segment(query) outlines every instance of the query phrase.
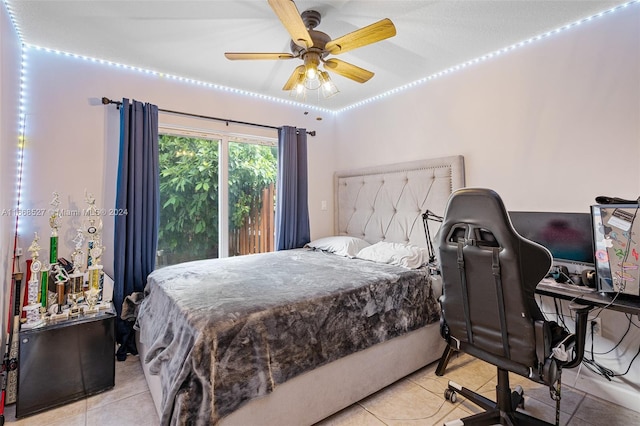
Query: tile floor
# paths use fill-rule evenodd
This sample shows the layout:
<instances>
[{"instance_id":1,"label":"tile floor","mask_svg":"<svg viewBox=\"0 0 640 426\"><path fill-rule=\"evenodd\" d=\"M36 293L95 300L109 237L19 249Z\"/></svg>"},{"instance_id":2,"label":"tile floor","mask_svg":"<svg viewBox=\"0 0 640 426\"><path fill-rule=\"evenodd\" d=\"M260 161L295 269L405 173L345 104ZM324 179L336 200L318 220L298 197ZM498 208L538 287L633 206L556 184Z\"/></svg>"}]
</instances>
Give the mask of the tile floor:
<instances>
[{"instance_id":1,"label":"tile floor","mask_svg":"<svg viewBox=\"0 0 640 426\"><path fill-rule=\"evenodd\" d=\"M350 426L361 425L372 426L393 425L422 426L441 425L446 421L462 417L480 411L477 407L460 397L455 405L444 400L443 392L448 380L456 381L493 399L495 392L495 367L465 355L452 358L444 377L435 376L435 364L430 365L317 424L316 426ZM15 405L8 406L5 411L5 420L8 425L55 426L118 426L133 425L138 426L157 425L159 421L140 366L138 357L129 356L125 362L116 362L115 389L40 414L15 420ZM575 390L565 385L562 390L562 399L560 424L569 426L640 425L640 413L609 403ZM511 376L512 387L519 383L525 390L525 411L553 423L555 419L555 404L549 397L548 388L517 376Z\"/></svg>"},{"instance_id":2,"label":"tile floor","mask_svg":"<svg viewBox=\"0 0 640 426\"><path fill-rule=\"evenodd\" d=\"M137 426L158 425L159 421L142 369L139 358L135 356L128 356L125 362L116 362L115 387L111 390L53 409L34 415L19 419L15 419L15 404L5 407L5 425L18 426L118 426L133 425Z\"/></svg>"}]
</instances>

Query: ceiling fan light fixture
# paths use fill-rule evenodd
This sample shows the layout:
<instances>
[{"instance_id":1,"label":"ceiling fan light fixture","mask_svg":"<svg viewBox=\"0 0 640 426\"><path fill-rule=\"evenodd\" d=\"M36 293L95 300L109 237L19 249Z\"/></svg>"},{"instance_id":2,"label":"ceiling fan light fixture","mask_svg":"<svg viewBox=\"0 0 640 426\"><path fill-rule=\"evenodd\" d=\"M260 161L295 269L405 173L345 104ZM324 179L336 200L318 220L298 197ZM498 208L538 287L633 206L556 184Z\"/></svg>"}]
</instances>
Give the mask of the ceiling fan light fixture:
<instances>
[{"instance_id":1,"label":"ceiling fan light fixture","mask_svg":"<svg viewBox=\"0 0 640 426\"><path fill-rule=\"evenodd\" d=\"M320 57L317 53L309 52L304 55L304 64L306 71L305 71L307 79L312 80L317 79L318 73L318 68L320 61Z\"/></svg>"},{"instance_id":2,"label":"ceiling fan light fixture","mask_svg":"<svg viewBox=\"0 0 640 426\"><path fill-rule=\"evenodd\" d=\"M295 87L295 92L296 96L299 95L304 95L306 90L306 89L303 82L299 82Z\"/></svg>"},{"instance_id":3,"label":"ceiling fan light fixture","mask_svg":"<svg viewBox=\"0 0 640 426\"><path fill-rule=\"evenodd\" d=\"M306 75L307 79L312 80L316 79L318 73L317 68L315 65L310 65L312 66L308 66L306 70Z\"/></svg>"},{"instance_id":4,"label":"ceiling fan light fixture","mask_svg":"<svg viewBox=\"0 0 640 426\"><path fill-rule=\"evenodd\" d=\"M306 97L307 90L317 90L317 96L320 97L320 91L325 98L333 96L339 92L326 71L320 69L320 63L324 63L324 68L343 77L347 78L359 83L364 83L373 77L374 73L338 59L325 59L328 54L336 55L378 42L397 35L394 24L387 18L334 39L324 32L315 29L321 22L321 13L314 10L306 10L300 14L293 0L268 0L269 4L291 37L290 48L292 53L240 53L228 52L224 55L230 60L262 59L267 60L301 59L305 62L295 69L283 87L284 91L289 91L291 96Z\"/></svg>"},{"instance_id":5,"label":"ceiling fan light fixture","mask_svg":"<svg viewBox=\"0 0 640 426\"><path fill-rule=\"evenodd\" d=\"M305 83L306 75L304 71L298 73L297 78L294 85L289 87L291 87L290 96L299 99L306 99L306 92Z\"/></svg>"},{"instance_id":6,"label":"ceiling fan light fixture","mask_svg":"<svg viewBox=\"0 0 640 426\"><path fill-rule=\"evenodd\" d=\"M320 88L321 86L321 82L318 77L318 74L316 74L316 77L311 79L312 78L305 77L304 83L304 87L308 90L316 90Z\"/></svg>"},{"instance_id":7,"label":"ceiling fan light fixture","mask_svg":"<svg viewBox=\"0 0 640 426\"><path fill-rule=\"evenodd\" d=\"M334 84L329 75L326 71L320 71L320 76L319 78L321 82L321 89L324 97L327 98L331 97L338 93L339 91L336 85Z\"/></svg>"}]
</instances>

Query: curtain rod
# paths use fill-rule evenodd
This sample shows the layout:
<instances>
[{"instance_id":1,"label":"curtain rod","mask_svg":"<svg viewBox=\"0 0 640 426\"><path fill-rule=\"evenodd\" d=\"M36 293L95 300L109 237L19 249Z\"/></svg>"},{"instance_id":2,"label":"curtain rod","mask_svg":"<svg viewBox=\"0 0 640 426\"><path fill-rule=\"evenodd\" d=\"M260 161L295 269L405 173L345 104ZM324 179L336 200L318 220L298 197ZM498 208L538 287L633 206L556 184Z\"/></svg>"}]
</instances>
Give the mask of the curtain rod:
<instances>
[{"instance_id":1,"label":"curtain rod","mask_svg":"<svg viewBox=\"0 0 640 426\"><path fill-rule=\"evenodd\" d=\"M173 114L205 119L219 121L227 123L227 125L230 123L257 127L273 129L277 130L280 128L274 126L254 123L214 117L190 113L183 112L164 109L158 108L158 111ZM122 105L122 102L112 100L106 97L102 97L102 104L105 105L112 104L116 104L118 108ZM317 136L315 130L313 131L306 131L307 134L313 137Z\"/></svg>"}]
</instances>

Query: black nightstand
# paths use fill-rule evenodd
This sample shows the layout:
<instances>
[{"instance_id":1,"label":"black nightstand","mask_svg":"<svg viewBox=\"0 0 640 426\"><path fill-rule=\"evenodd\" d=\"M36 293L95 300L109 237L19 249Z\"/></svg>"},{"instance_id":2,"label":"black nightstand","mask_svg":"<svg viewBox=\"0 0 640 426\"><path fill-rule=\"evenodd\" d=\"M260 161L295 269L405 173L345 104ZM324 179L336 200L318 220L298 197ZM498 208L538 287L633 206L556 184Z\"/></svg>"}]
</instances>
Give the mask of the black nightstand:
<instances>
[{"instance_id":1,"label":"black nightstand","mask_svg":"<svg viewBox=\"0 0 640 426\"><path fill-rule=\"evenodd\" d=\"M18 394L16 404L16 417L26 416L74 401L114 387L115 369L115 311L108 310L67 320L53 322L39 327L20 331L20 342L18 376Z\"/></svg>"}]
</instances>

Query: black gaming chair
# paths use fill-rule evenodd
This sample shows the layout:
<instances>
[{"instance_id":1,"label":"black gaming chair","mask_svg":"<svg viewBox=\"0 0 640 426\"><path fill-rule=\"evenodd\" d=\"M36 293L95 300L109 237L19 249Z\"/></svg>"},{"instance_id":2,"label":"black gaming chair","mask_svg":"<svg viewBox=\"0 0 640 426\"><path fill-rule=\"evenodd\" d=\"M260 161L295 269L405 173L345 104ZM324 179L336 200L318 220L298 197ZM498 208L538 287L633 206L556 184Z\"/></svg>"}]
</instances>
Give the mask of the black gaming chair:
<instances>
[{"instance_id":1,"label":"black gaming chair","mask_svg":"<svg viewBox=\"0 0 640 426\"><path fill-rule=\"evenodd\" d=\"M454 422L457 424L491 425L496 424L522 424L531 425L548 424L516 410L524 401L521 387L513 393L509 386L509 371L550 386L552 397L559 401L559 380L561 368L578 366L582 360L589 307L581 306L576 309L576 335L570 335L555 323L546 321L534 299L535 286L546 276L552 265L552 257L547 249L522 237L514 230L501 198L493 190L476 188L463 188L451 194L437 239L440 265L443 283L441 333L449 344L436 373L441 375L451 354L456 351L464 352L497 366L497 401L494 402L450 381L444 397L454 402L457 392L487 411ZM564 351L559 347L552 352L561 341L565 347ZM556 423L559 412L558 401L556 413Z\"/></svg>"}]
</instances>

